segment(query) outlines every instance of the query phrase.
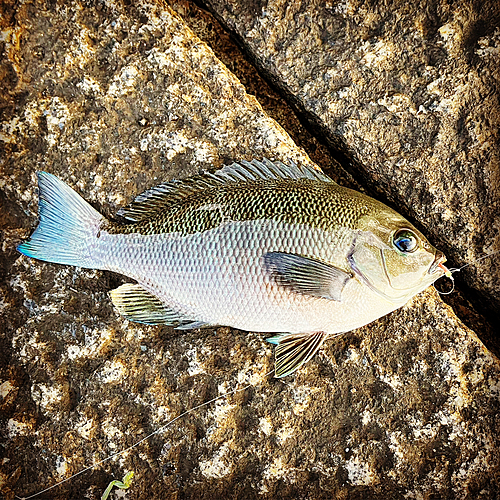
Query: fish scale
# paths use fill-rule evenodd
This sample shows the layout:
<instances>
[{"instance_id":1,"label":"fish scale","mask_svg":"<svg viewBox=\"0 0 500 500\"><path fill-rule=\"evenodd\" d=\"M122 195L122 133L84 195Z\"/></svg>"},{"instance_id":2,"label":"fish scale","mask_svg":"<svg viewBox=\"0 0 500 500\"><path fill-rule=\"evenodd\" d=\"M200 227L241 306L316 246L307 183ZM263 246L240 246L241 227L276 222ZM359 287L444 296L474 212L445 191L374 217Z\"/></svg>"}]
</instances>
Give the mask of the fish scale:
<instances>
[{"instance_id":1,"label":"fish scale","mask_svg":"<svg viewBox=\"0 0 500 500\"><path fill-rule=\"evenodd\" d=\"M207 173L180 181L172 181L146 191L118 213L126 222L113 222L104 218L63 182L48 173L39 173L40 198L39 211L40 222L31 239L18 247L20 253L46 261L113 271L135 279L136 284L127 283L110 293L119 312L130 320L151 324L167 324L180 328L191 328L210 325L225 325L245 330L277 334L268 340L276 345L276 377L289 375L311 358L326 338L364 325L398 308L445 273L444 256L430 245L422 234L400 215L376 200L338 185L318 170L308 167L254 160L228 166L214 173Z\"/></svg>"},{"instance_id":2,"label":"fish scale","mask_svg":"<svg viewBox=\"0 0 500 500\"><path fill-rule=\"evenodd\" d=\"M218 186L204 191L202 196L196 192L182 200L179 204L157 214L154 219L148 219L135 225L110 223L106 230L114 234L126 234L130 232L145 234L153 234L178 232L187 234L206 230L216 227L227 219L236 220L275 219L332 229L338 225L352 227L358 217L377 206L355 196L359 193L353 192L352 202L346 210L342 203L340 187L332 182L317 186L317 181L306 179L296 180L288 179L274 180L269 181L269 185L263 186L262 182L248 182L244 189L237 186ZM334 218L324 215L334 212L341 215Z\"/></svg>"}]
</instances>

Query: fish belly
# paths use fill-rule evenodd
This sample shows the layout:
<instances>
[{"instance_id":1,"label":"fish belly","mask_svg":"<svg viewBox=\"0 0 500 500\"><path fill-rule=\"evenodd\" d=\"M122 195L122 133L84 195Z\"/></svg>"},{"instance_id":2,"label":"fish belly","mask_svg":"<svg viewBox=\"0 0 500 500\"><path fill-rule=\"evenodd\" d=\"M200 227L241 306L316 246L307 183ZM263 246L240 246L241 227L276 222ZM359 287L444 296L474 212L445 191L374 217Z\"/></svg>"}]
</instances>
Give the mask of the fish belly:
<instances>
[{"instance_id":1,"label":"fish belly","mask_svg":"<svg viewBox=\"0 0 500 500\"><path fill-rule=\"evenodd\" d=\"M268 252L286 252L315 258L346 267L346 258L353 238L348 229L332 233L302 225L263 220L243 222L230 221L214 229L189 235L173 234L142 235L137 233L128 235L102 234L95 256L97 267L105 268L131 277L173 309L197 321L215 325L224 325L250 331L296 333L322 331L333 334L347 331L365 324L399 307L380 298L355 278L349 280L343 292L341 301L318 298L294 292L273 282L265 272L262 257Z\"/></svg>"}]
</instances>

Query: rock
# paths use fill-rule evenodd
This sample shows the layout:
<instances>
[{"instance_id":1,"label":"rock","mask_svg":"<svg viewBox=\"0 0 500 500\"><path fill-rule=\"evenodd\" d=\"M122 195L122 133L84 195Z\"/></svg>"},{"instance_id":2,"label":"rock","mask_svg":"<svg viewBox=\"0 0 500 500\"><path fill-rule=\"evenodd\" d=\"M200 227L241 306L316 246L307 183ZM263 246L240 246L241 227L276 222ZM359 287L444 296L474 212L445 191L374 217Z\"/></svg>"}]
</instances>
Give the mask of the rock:
<instances>
[{"instance_id":1,"label":"rock","mask_svg":"<svg viewBox=\"0 0 500 500\"><path fill-rule=\"evenodd\" d=\"M478 306L495 312L494 323L500 309L500 268L495 265L497 257L477 262L481 256L500 250L499 224L500 202L500 4L494 0L479 3L434 1L395 4L389 3L352 1L334 2L284 2L277 0L250 2L246 0L204 0L206 4L239 39L259 66L322 131L333 146L355 159L351 169L358 180L419 224L448 255L452 267L470 264L459 276L465 278L464 286L474 288Z\"/></svg>"},{"instance_id":2,"label":"rock","mask_svg":"<svg viewBox=\"0 0 500 500\"><path fill-rule=\"evenodd\" d=\"M68 499L99 498L109 482L133 470L136 476L125 494L128 499L203 498L418 498L493 498L500 493L498 482L499 456L500 363L431 288L411 301L407 306L369 326L328 341L318 355L294 376L281 380L270 377L274 356L264 334L218 328L184 332L126 322L113 309L107 293L123 281L115 274L43 263L20 256L14 247L36 227L36 170L44 169L60 176L108 216L137 194L156 183L242 158L265 157L308 163L308 157L264 111L206 45L167 7L139 1L127 6L109 1L90 5L34 2L23 3L15 16L3 16L3 100L0 211L1 248L0 319L0 407L4 445L0 487L5 498L28 496L135 444L178 415L235 388L252 387L198 409L122 455L45 493L41 498Z\"/></svg>"}]
</instances>

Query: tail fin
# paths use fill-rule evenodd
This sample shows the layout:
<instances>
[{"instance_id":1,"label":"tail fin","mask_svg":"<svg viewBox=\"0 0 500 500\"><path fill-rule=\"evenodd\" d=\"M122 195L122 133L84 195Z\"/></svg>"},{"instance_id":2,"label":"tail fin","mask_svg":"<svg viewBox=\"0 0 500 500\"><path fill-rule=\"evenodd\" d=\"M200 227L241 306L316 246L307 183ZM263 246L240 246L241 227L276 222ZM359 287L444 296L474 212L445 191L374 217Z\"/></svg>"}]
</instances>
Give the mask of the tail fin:
<instances>
[{"instance_id":1,"label":"tail fin","mask_svg":"<svg viewBox=\"0 0 500 500\"><path fill-rule=\"evenodd\" d=\"M19 245L16 249L26 256L49 262L91 268L93 267L90 251L104 217L87 203L81 196L54 175L44 172L38 172L39 198L39 224L29 240Z\"/></svg>"}]
</instances>

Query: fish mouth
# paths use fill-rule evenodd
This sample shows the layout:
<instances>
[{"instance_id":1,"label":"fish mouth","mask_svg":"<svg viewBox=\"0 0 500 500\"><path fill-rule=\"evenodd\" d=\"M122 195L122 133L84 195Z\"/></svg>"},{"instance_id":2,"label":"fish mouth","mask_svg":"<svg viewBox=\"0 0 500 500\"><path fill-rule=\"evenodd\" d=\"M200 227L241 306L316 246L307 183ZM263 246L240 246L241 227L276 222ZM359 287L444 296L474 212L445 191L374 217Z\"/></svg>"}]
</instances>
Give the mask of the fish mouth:
<instances>
[{"instance_id":1,"label":"fish mouth","mask_svg":"<svg viewBox=\"0 0 500 500\"><path fill-rule=\"evenodd\" d=\"M446 274L450 272L447 267L443 265L446 260L447 260L445 256L441 251L437 250L436 251L436 252L434 260L428 270L428 274L432 275L433 274L437 272L442 272L440 273Z\"/></svg>"}]
</instances>

